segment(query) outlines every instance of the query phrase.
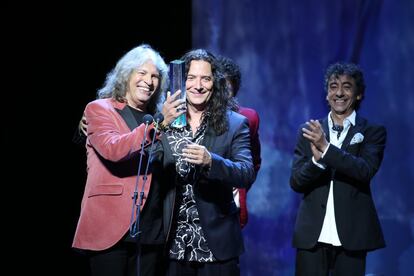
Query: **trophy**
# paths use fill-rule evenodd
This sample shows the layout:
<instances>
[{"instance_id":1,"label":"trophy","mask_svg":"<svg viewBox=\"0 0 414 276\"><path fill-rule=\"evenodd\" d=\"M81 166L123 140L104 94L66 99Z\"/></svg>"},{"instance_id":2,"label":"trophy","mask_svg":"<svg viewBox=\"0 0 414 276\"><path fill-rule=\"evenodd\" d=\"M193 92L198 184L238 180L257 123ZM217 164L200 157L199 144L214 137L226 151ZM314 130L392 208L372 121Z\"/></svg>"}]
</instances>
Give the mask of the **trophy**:
<instances>
[{"instance_id":1,"label":"trophy","mask_svg":"<svg viewBox=\"0 0 414 276\"><path fill-rule=\"evenodd\" d=\"M185 65L184 61L180 60L174 60L170 62L169 67L170 90L171 94L175 93L177 90L181 90L181 94L179 95L179 99L183 99L186 100L185 74ZM185 127L187 123L186 120L186 113L180 115L171 123L171 127L180 128Z\"/></svg>"}]
</instances>

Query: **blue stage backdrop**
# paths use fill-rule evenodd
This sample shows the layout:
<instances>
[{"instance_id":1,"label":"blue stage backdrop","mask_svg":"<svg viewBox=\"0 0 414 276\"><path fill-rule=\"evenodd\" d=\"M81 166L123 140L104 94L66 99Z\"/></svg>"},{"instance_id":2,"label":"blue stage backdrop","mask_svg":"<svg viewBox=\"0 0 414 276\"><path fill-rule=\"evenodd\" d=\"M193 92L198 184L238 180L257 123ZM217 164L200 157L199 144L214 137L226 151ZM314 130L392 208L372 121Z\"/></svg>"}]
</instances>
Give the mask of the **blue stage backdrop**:
<instances>
[{"instance_id":1,"label":"blue stage backdrop","mask_svg":"<svg viewBox=\"0 0 414 276\"><path fill-rule=\"evenodd\" d=\"M328 111L323 86L323 73L328 64L337 61L352 61L360 64L365 73L367 90L360 112L371 120L386 126L388 130L388 138L384 161L372 184L374 198L386 239L387 247L369 254L367 266L367 275L414 275L414 202L413 198L414 172L414 130L412 121L414 117L414 0L338 0L294 1L272 0L193 0L193 47L207 48L213 52L233 58L242 68L242 87L238 97L241 105L256 108L261 118L260 131L263 163L257 179L248 195L249 223L244 231L246 251L241 260L242 275L293 275L295 252L291 245L293 226L300 196L291 190L289 184L290 165L298 126L309 119L326 116Z\"/></svg>"}]
</instances>

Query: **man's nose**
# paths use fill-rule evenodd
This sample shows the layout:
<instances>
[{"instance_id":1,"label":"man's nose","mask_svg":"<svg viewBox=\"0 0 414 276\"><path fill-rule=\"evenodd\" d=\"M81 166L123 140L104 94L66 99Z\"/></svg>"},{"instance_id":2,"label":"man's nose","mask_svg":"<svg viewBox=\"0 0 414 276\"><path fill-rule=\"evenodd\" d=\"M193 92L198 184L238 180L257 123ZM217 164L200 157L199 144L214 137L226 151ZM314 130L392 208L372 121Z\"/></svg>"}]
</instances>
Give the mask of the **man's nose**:
<instances>
[{"instance_id":1,"label":"man's nose","mask_svg":"<svg viewBox=\"0 0 414 276\"><path fill-rule=\"evenodd\" d=\"M152 83L152 79L151 75L147 74L144 76L143 75L143 79L146 84L151 85Z\"/></svg>"},{"instance_id":2,"label":"man's nose","mask_svg":"<svg viewBox=\"0 0 414 276\"><path fill-rule=\"evenodd\" d=\"M340 97L344 95L344 89L340 87L341 88L337 89L336 94L336 96Z\"/></svg>"},{"instance_id":3,"label":"man's nose","mask_svg":"<svg viewBox=\"0 0 414 276\"><path fill-rule=\"evenodd\" d=\"M195 85L195 89L199 91L202 90L203 86L202 88L201 80L197 79L199 80L196 80Z\"/></svg>"}]
</instances>

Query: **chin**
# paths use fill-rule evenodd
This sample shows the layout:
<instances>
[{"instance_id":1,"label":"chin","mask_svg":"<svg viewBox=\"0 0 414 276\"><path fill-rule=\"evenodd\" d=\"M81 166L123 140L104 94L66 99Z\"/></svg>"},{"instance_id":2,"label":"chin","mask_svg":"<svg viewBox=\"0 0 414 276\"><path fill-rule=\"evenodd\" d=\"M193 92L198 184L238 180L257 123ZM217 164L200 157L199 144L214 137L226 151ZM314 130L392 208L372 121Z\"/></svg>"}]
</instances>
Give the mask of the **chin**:
<instances>
[{"instance_id":1,"label":"chin","mask_svg":"<svg viewBox=\"0 0 414 276\"><path fill-rule=\"evenodd\" d=\"M190 102L194 105L200 105L205 103L205 100L197 99L194 100Z\"/></svg>"},{"instance_id":2,"label":"chin","mask_svg":"<svg viewBox=\"0 0 414 276\"><path fill-rule=\"evenodd\" d=\"M146 95L141 97L140 96L140 101L149 101L151 97L152 96L148 96Z\"/></svg>"},{"instance_id":3,"label":"chin","mask_svg":"<svg viewBox=\"0 0 414 276\"><path fill-rule=\"evenodd\" d=\"M350 114L352 113L352 110L350 109L346 109L344 110L334 110L334 114L335 113L339 115Z\"/></svg>"}]
</instances>

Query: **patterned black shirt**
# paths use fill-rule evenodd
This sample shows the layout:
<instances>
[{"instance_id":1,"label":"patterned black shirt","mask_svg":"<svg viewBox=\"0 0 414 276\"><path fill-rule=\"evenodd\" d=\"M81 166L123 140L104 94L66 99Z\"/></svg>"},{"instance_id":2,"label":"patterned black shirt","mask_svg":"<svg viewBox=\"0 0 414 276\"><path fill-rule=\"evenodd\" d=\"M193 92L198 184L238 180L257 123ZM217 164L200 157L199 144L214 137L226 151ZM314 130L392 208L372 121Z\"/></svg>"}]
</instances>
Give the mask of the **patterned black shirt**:
<instances>
[{"instance_id":1,"label":"patterned black shirt","mask_svg":"<svg viewBox=\"0 0 414 276\"><path fill-rule=\"evenodd\" d=\"M189 126L180 130L168 130L166 134L174 156L176 164L176 169L178 176L175 216L175 225L173 225L172 239L169 254L170 259L200 262L211 262L216 260L209 248L202 229L200 223L198 211L196 205L193 188L194 184L197 180L197 171L194 164L191 164L182 160L181 152L188 142L200 144L203 140L205 134L206 126L205 119L203 122L197 130L194 136Z\"/></svg>"}]
</instances>

